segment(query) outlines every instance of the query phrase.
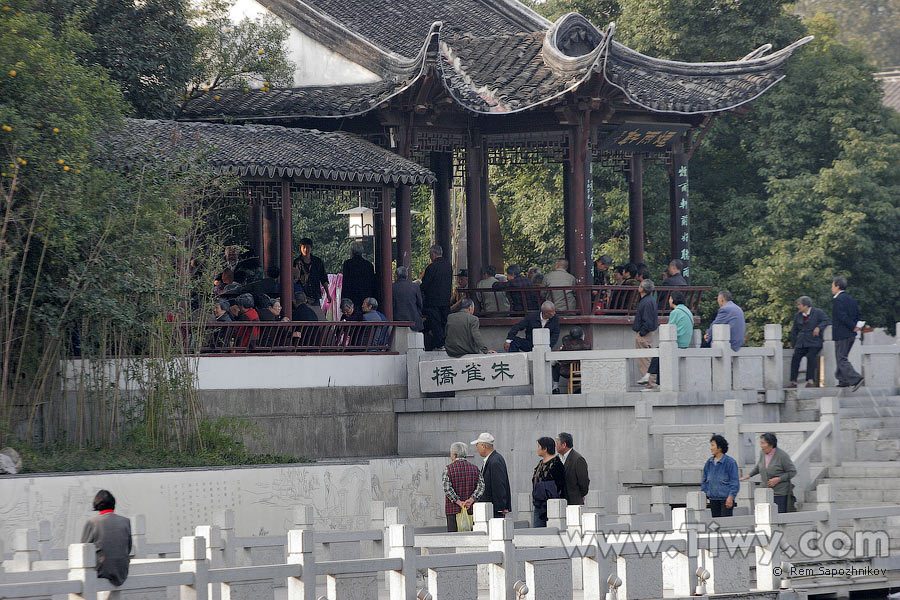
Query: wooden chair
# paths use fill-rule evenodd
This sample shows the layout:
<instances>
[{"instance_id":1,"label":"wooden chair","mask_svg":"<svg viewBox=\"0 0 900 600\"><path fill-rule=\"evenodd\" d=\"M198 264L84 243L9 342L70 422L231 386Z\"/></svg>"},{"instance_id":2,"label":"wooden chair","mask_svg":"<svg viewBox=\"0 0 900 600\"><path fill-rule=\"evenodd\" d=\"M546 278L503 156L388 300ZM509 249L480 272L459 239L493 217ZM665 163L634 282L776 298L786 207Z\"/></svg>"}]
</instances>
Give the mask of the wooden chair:
<instances>
[{"instance_id":1,"label":"wooden chair","mask_svg":"<svg viewBox=\"0 0 900 600\"><path fill-rule=\"evenodd\" d=\"M569 368L568 387L568 394L572 394L575 393L575 385L577 384L580 389L581 382L580 361L571 361Z\"/></svg>"}]
</instances>

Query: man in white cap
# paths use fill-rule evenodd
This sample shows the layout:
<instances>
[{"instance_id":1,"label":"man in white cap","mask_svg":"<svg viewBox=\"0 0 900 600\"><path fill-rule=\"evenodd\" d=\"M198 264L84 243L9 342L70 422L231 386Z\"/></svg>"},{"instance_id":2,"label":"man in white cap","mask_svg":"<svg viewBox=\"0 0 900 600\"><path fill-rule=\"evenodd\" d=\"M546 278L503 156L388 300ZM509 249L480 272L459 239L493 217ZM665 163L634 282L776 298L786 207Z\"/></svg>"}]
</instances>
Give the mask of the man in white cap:
<instances>
[{"instance_id":1,"label":"man in white cap","mask_svg":"<svg viewBox=\"0 0 900 600\"><path fill-rule=\"evenodd\" d=\"M483 432L471 443L476 446L479 455L485 459L481 470L484 483L484 491L478 501L492 503L495 517L503 518L512 508L510 487L507 469L504 457L494 450L494 438L489 432Z\"/></svg>"}]
</instances>

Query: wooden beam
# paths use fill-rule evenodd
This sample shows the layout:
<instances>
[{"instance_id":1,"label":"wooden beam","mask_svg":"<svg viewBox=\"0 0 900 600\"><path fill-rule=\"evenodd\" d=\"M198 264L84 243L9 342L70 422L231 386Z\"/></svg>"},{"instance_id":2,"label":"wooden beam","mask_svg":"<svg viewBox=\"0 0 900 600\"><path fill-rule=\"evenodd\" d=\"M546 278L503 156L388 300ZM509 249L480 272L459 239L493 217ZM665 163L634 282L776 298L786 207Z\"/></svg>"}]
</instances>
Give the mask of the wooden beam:
<instances>
[{"instance_id":1,"label":"wooden beam","mask_svg":"<svg viewBox=\"0 0 900 600\"><path fill-rule=\"evenodd\" d=\"M283 314L288 320L292 319L293 284L292 277L292 255L293 251L292 228L292 211L291 184L290 180L283 180L282 185L281 230L280 258L280 294Z\"/></svg>"}]
</instances>

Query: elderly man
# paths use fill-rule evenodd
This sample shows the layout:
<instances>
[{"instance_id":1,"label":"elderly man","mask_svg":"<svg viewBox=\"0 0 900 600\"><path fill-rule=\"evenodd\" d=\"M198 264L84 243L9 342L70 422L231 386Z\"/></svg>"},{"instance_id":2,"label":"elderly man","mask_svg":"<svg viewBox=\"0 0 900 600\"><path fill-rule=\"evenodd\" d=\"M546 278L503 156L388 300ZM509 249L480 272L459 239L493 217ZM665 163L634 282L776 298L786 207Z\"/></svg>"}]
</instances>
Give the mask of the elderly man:
<instances>
[{"instance_id":1,"label":"elderly man","mask_svg":"<svg viewBox=\"0 0 900 600\"><path fill-rule=\"evenodd\" d=\"M356 306L361 306L366 298L375 295L377 283L373 264L363 257L364 246L359 242L352 242L350 249L351 258L345 261L342 266L342 296L351 299Z\"/></svg>"},{"instance_id":2,"label":"elderly man","mask_svg":"<svg viewBox=\"0 0 900 600\"><path fill-rule=\"evenodd\" d=\"M688 284L682 273L684 266L684 262L676 258L671 261L665 274L663 282L663 286L687 286Z\"/></svg>"},{"instance_id":3,"label":"elderly man","mask_svg":"<svg viewBox=\"0 0 900 600\"><path fill-rule=\"evenodd\" d=\"M589 490L590 480L588 474L588 469L586 461L582 455L574 450L573 436L566 432L562 432L557 435L556 445L558 454L564 466L566 485L566 499L568 505L583 505L585 497Z\"/></svg>"},{"instance_id":4,"label":"elderly man","mask_svg":"<svg viewBox=\"0 0 900 600\"><path fill-rule=\"evenodd\" d=\"M447 354L451 357L456 358L468 354L476 354L495 353L489 350L480 333L480 321L474 314L474 302L467 298L460 301L460 310L449 315L445 335L445 345Z\"/></svg>"},{"instance_id":5,"label":"elderly man","mask_svg":"<svg viewBox=\"0 0 900 600\"><path fill-rule=\"evenodd\" d=\"M233 320L229 311L230 307L230 303L224 300L220 300L215 302L213 309L216 322L232 322Z\"/></svg>"},{"instance_id":6,"label":"elderly man","mask_svg":"<svg viewBox=\"0 0 900 600\"><path fill-rule=\"evenodd\" d=\"M457 532L457 515L463 510L472 513L472 506L482 495L486 487L481 473L475 465L467 460L467 445L462 442L454 442L450 448L450 463L442 474L442 483L445 496L445 510L448 532Z\"/></svg>"},{"instance_id":7,"label":"elderly man","mask_svg":"<svg viewBox=\"0 0 900 600\"><path fill-rule=\"evenodd\" d=\"M568 272L569 262L563 258L558 258L555 263L554 270L544 276L544 285L547 287L561 287L570 288L567 290L550 290L548 299L554 302L557 310L572 310L576 308L576 301L574 292L571 288L575 285L576 279L573 275Z\"/></svg>"},{"instance_id":8,"label":"elderly man","mask_svg":"<svg viewBox=\"0 0 900 600\"><path fill-rule=\"evenodd\" d=\"M462 300L468 298L468 293L460 291L469 287L468 269L460 269L456 276L456 285L451 296L451 300L450 312L452 313L461 309L461 304Z\"/></svg>"},{"instance_id":9,"label":"elderly man","mask_svg":"<svg viewBox=\"0 0 900 600\"><path fill-rule=\"evenodd\" d=\"M366 297L362 303L362 321L385 321L387 320L384 314L377 310L378 308L378 301L372 297Z\"/></svg>"},{"instance_id":10,"label":"elderly man","mask_svg":"<svg viewBox=\"0 0 900 600\"><path fill-rule=\"evenodd\" d=\"M639 293L641 298L638 304L632 327L636 335L635 342L637 349L653 348L655 337L659 324L657 303L653 296L655 285L651 279L643 279L639 286ZM656 385L655 376L649 370L651 359L647 357L638 358L639 368L643 375L638 381L638 385L646 385L652 388Z\"/></svg>"},{"instance_id":11,"label":"elderly man","mask_svg":"<svg viewBox=\"0 0 900 600\"><path fill-rule=\"evenodd\" d=\"M426 336L425 345L425 350L444 349L444 333L449 312L452 281L452 266L449 261L444 258L441 246L433 245L430 249L431 262L426 268L421 280L421 290L423 297L423 315L425 322L425 327L430 336Z\"/></svg>"},{"instance_id":12,"label":"elderly man","mask_svg":"<svg viewBox=\"0 0 900 600\"><path fill-rule=\"evenodd\" d=\"M507 468L504 457L494 450L495 437L487 432L483 432L471 443L476 446L478 453L484 460L481 472L484 483L484 492L479 499L479 501L492 503L495 517L503 518L505 514L512 510L511 501L511 494Z\"/></svg>"},{"instance_id":13,"label":"elderly man","mask_svg":"<svg viewBox=\"0 0 900 600\"><path fill-rule=\"evenodd\" d=\"M863 378L854 368L847 357L855 341L857 334L865 324L861 319L859 307L855 299L846 292L847 280L843 277L835 277L832 282L831 289L833 296L832 312L833 332L832 337L835 343L835 352L837 363L836 377L838 381L838 387L852 387L855 392L863 382Z\"/></svg>"},{"instance_id":14,"label":"elderly man","mask_svg":"<svg viewBox=\"0 0 900 600\"><path fill-rule=\"evenodd\" d=\"M559 318L556 314L556 307L553 302L545 301L538 312L529 313L526 317L513 326L509 331L503 348L509 352L527 352L533 350L533 329L546 328L550 330L550 344L551 348L555 346L559 338L560 331ZM525 332L525 338L517 337L520 330Z\"/></svg>"},{"instance_id":15,"label":"elderly man","mask_svg":"<svg viewBox=\"0 0 900 600\"><path fill-rule=\"evenodd\" d=\"M733 351L737 351L743 346L746 333L746 325L743 310L732 301L732 294L727 290L721 290L717 297L717 302L720 307L714 320L710 325L725 324L729 325L730 331L730 346ZM704 336L704 347L710 347L712 340L712 326Z\"/></svg>"},{"instance_id":16,"label":"elderly man","mask_svg":"<svg viewBox=\"0 0 900 600\"><path fill-rule=\"evenodd\" d=\"M812 299L807 296L801 296L797 301L797 312L794 317L792 328L789 335L789 339L793 346L793 353L790 370L790 388L796 388L800 362L805 356L806 360L806 387L817 387L818 357L823 345L823 331L830 322L822 309L813 307Z\"/></svg>"},{"instance_id":17,"label":"elderly man","mask_svg":"<svg viewBox=\"0 0 900 600\"><path fill-rule=\"evenodd\" d=\"M521 268L516 264L511 264L506 268L507 281L494 283L492 287L495 290L506 290L508 298L510 315L522 314L529 310L534 310L538 308L539 297L535 292L526 292L521 288L527 288L532 287L532 283L530 279L521 275Z\"/></svg>"},{"instance_id":18,"label":"elderly man","mask_svg":"<svg viewBox=\"0 0 900 600\"><path fill-rule=\"evenodd\" d=\"M407 321L412 322L411 330L418 332L423 330L422 312L423 308L423 296L419 285L409 280L408 276L409 272L408 267L400 266L395 269L395 281L392 286L393 317L395 321Z\"/></svg>"},{"instance_id":19,"label":"elderly man","mask_svg":"<svg viewBox=\"0 0 900 600\"><path fill-rule=\"evenodd\" d=\"M505 294L488 292L486 293L478 293L477 298L483 312L488 314L497 313L508 313L510 309L508 300ZM494 284L500 282L496 275L496 268L491 265L486 265L482 271L482 278L477 284L476 288L481 288L492 289Z\"/></svg>"},{"instance_id":20,"label":"elderly man","mask_svg":"<svg viewBox=\"0 0 900 600\"><path fill-rule=\"evenodd\" d=\"M125 517L115 514L115 498L108 490L99 490L93 500L93 510L99 514L87 521L83 530L81 542L95 544L97 577L109 580L111 584L118 587L124 583L128 576L132 544L130 520ZM108 591L104 596L108 597Z\"/></svg>"}]
</instances>

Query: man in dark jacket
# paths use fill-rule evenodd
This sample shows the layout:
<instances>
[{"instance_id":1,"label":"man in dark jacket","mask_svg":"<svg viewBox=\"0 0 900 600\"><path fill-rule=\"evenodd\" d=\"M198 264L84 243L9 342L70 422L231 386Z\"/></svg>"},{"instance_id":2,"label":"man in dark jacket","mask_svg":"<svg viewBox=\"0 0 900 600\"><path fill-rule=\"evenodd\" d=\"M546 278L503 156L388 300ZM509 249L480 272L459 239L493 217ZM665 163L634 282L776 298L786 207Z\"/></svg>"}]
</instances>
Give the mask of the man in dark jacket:
<instances>
[{"instance_id":1,"label":"man in dark jacket","mask_svg":"<svg viewBox=\"0 0 900 600\"><path fill-rule=\"evenodd\" d=\"M854 368L848 359L848 355L855 341L856 335L864 323L861 319L860 311L857 302L846 292L847 282L844 277L837 277L833 279L831 288L833 296L832 315L832 337L835 343L835 351L837 362L836 376L838 380L838 387L852 387L854 392L863 382L863 378Z\"/></svg>"},{"instance_id":2,"label":"man in dark jacket","mask_svg":"<svg viewBox=\"0 0 900 600\"><path fill-rule=\"evenodd\" d=\"M468 354L478 354L495 353L489 350L480 333L480 321L474 314L474 301L468 298L460 300L461 309L449 315L447 323L445 342L448 356L455 358Z\"/></svg>"},{"instance_id":3,"label":"man in dark jacket","mask_svg":"<svg viewBox=\"0 0 900 600\"><path fill-rule=\"evenodd\" d=\"M659 325L657 303L653 296L655 285L651 279L643 279L639 286L639 292L641 299L638 304L632 327L636 334L636 348L640 349L653 348L655 340L655 335ZM656 385L655 376L649 373L651 357L638 358L639 368L643 375L638 384L652 387Z\"/></svg>"},{"instance_id":4,"label":"man in dark jacket","mask_svg":"<svg viewBox=\"0 0 900 600\"><path fill-rule=\"evenodd\" d=\"M418 332L423 330L422 312L423 308L423 298L420 286L408 279L409 267L401 266L394 271L396 280L392 285L393 317L395 321L408 321L413 323L410 330Z\"/></svg>"},{"instance_id":5,"label":"man in dark jacket","mask_svg":"<svg viewBox=\"0 0 900 600\"><path fill-rule=\"evenodd\" d=\"M793 355L790 370L790 387L797 387L797 379L801 360L806 356L807 364L806 371L807 387L817 387L818 357L823 345L823 332L829 321L823 310L812 307L812 300L807 296L801 296L797 301L797 308L789 338L793 346Z\"/></svg>"},{"instance_id":6,"label":"man in dark jacket","mask_svg":"<svg viewBox=\"0 0 900 600\"><path fill-rule=\"evenodd\" d=\"M351 245L351 258L343 262L342 270L342 297L349 298L353 301L355 306L362 306L365 298L374 296L377 284L373 264L363 257L363 244L354 241Z\"/></svg>"},{"instance_id":7,"label":"man in dark jacket","mask_svg":"<svg viewBox=\"0 0 900 600\"><path fill-rule=\"evenodd\" d=\"M484 483L484 492L478 501L492 503L495 517L502 518L512 510L511 501L511 494L507 468L504 457L494 450L494 438L488 431L480 434L478 438L471 443L476 446L479 455L485 458L481 472Z\"/></svg>"},{"instance_id":8,"label":"man in dark jacket","mask_svg":"<svg viewBox=\"0 0 900 600\"><path fill-rule=\"evenodd\" d=\"M589 482L588 469L586 461L582 455L573 449L574 440L572 434L565 432L560 432L556 441L558 454L564 465L566 485L566 499L568 505L583 505L585 497L589 490Z\"/></svg>"},{"instance_id":9,"label":"man in dark jacket","mask_svg":"<svg viewBox=\"0 0 900 600\"><path fill-rule=\"evenodd\" d=\"M109 580L115 586L121 586L128 576L132 543L130 522L128 518L114 514L115 499L109 491L100 489L93 501L93 510L98 511L98 515L90 519L85 525L80 543L91 543L95 545L97 577Z\"/></svg>"},{"instance_id":10,"label":"man in dark jacket","mask_svg":"<svg viewBox=\"0 0 900 600\"><path fill-rule=\"evenodd\" d=\"M509 352L527 352L533 350L533 329L546 328L550 330L550 348L554 347L558 341L560 332L559 318L556 314L556 307L552 301L545 301L541 306L540 311L531 313L512 327L509 331L503 348ZM519 331L525 331L525 338L517 337Z\"/></svg>"},{"instance_id":11,"label":"man in dark jacket","mask_svg":"<svg viewBox=\"0 0 900 600\"><path fill-rule=\"evenodd\" d=\"M492 287L495 290L506 290L510 309L509 308L510 315L521 315L526 313L526 311L537 310L540 303L540 297L537 292L528 292L522 291L522 288L528 288L533 286L531 280L521 275L521 270L519 266L515 264L511 264L506 268L507 281L494 283Z\"/></svg>"},{"instance_id":12,"label":"man in dark jacket","mask_svg":"<svg viewBox=\"0 0 900 600\"><path fill-rule=\"evenodd\" d=\"M426 334L425 345L425 350L444 349L444 334L450 306L450 299L452 288L452 266L449 261L443 258L443 251L440 245L433 245L430 249L431 262L425 270L421 282L421 290L423 298L423 314L426 333L430 333L430 338Z\"/></svg>"},{"instance_id":13,"label":"man in dark jacket","mask_svg":"<svg viewBox=\"0 0 900 600\"><path fill-rule=\"evenodd\" d=\"M679 259L674 259L670 262L663 281L663 286L687 286L688 284L682 273L685 264Z\"/></svg>"},{"instance_id":14,"label":"man in dark jacket","mask_svg":"<svg viewBox=\"0 0 900 600\"><path fill-rule=\"evenodd\" d=\"M294 260L293 266L299 270L300 275L299 282L310 304L319 304L323 289L330 303L332 299L328 289L329 285L327 272L323 262L320 258L311 254L313 244L311 238L302 238L299 243L301 255Z\"/></svg>"}]
</instances>

